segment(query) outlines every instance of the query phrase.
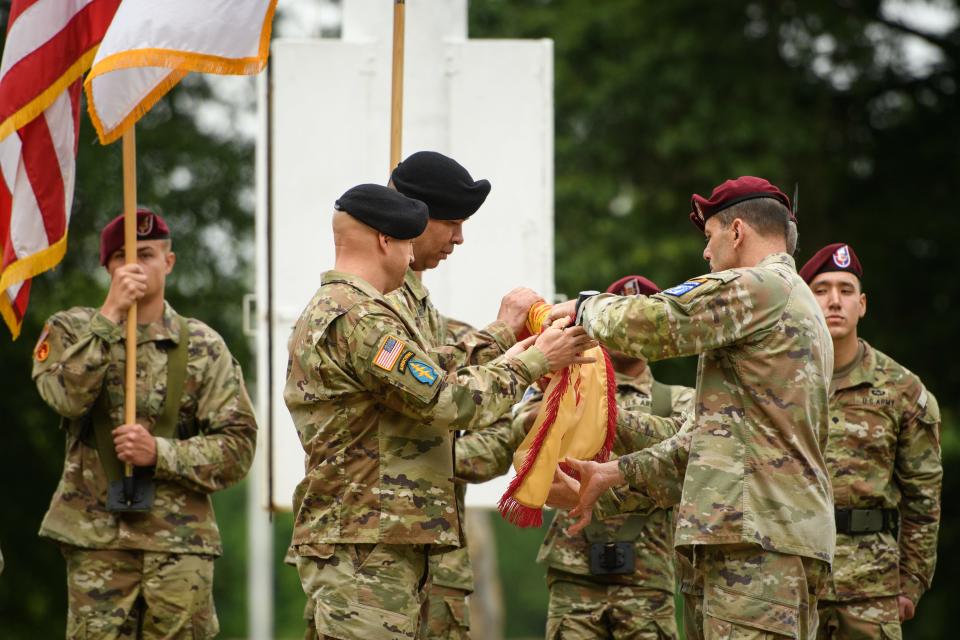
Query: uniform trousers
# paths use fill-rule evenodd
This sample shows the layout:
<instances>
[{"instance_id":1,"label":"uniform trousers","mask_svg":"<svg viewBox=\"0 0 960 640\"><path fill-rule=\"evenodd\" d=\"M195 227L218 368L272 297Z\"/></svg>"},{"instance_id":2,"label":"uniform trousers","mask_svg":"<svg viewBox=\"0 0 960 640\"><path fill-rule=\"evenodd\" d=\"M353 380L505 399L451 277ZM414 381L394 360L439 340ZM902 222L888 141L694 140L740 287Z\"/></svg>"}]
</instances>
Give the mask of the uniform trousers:
<instances>
[{"instance_id":1,"label":"uniform trousers","mask_svg":"<svg viewBox=\"0 0 960 640\"><path fill-rule=\"evenodd\" d=\"M71 640L164 639L187 640L203 640L214 637L219 630L212 594L214 558L208 555L180 554L138 551L89 549L63 545L62 550L67 565L68 609L66 637Z\"/></svg>"}]
</instances>

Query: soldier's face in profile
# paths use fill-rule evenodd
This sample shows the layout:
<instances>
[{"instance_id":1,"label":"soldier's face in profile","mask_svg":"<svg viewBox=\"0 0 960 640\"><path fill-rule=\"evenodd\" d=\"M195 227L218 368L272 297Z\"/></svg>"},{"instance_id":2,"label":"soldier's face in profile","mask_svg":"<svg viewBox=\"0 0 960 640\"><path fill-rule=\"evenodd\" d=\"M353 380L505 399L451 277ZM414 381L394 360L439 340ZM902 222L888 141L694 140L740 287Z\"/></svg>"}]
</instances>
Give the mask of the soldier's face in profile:
<instances>
[{"instance_id":1,"label":"soldier's face in profile","mask_svg":"<svg viewBox=\"0 0 960 640\"><path fill-rule=\"evenodd\" d=\"M430 219L424 233L414 240L414 249L415 259L413 265L413 270L420 271L435 268L452 253L456 245L462 244L464 240L462 228L465 219L453 220L440 220Z\"/></svg>"},{"instance_id":2,"label":"soldier's face in profile","mask_svg":"<svg viewBox=\"0 0 960 640\"><path fill-rule=\"evenodd\" d=\"M142 240L137 242L137 263L143 270L147 278L147 288L143 298L148 300L157 295L162 295L165 285L165 278L172 270L176 260L176 255L172 252L170 240ZM122 248L111 254L106 266L108 272L112 277L115 270L125 264L125 252Z\"/></svg>"},{"instance_id":3,"label":"soldier's face in profile","mask_svg":"<svg viewBox=\"0 0 960 640\"><path fill-rule=\"evenodd\" d=\"M733 223L725 228L718 217L714 216L707 220L704 231L706 242L706 246L703 252L703 257L709 263L711 272L717 272L736 267L734 245L734 236Z\"/></svg>"},{"instance_id":4,"label":"soldier's face in profile","mask_svg":"<svg viewBox=\"0 0 960 640\"><path fill-rule=\"evenodd\" d=\"M856 331L857 323L866 313L866 297L861 288L860 280L854 274L847 272L824 272L815 277L810 286L824 314L831 337L835 340L844 338Z\"/></svg>"}]
</instances>

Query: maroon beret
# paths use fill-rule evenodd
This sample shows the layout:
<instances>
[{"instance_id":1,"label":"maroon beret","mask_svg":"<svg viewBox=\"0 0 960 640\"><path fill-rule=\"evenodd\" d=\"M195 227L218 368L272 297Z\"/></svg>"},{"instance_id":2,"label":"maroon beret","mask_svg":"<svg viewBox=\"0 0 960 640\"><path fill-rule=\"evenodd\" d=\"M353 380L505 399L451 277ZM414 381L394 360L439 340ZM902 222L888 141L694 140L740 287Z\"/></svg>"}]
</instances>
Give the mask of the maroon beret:
<instances>
[{"instance_id":1,"label":"maroon beret","mask_svg":"<svg viewBox=\"0 0 960 640\"><path fill-rule=\"evenodd\" d=\"M170 229L162 217L149 209L141 207L137 209L137 240L170 239ZM104 267L113 253L124 246L124 222L122 214L115 218L102 229L100 241L100 262Z\"/></svg>"},{"instance_id":2,"label":"maroon beret","mask_svg":"<svg viewBox=\"0 0 960 640\"><path fill-rule=\"evenodd\" d=\"M858 279L862 279L863 272L861 264L853 248L844 243L833 243L822 248L800 269L799 274L809 285L819 273L834 271L844 271L856 275Z\"/></svg>"},{"instance_id":3,"label":"maroon beret","mask_svg":"<svg viewBox=\"0 0 960 640\"><path fill-rule=\"evenodd\" d=\"M630 275L619 279L612 283L606 290L607 293L619 295L652 295L660 292L660 288L650 280L642 276L636 275Z\"/></svg>"},{"instance_id":4,"label":"maroon beret","mask_svg":"<svg viewBox=\"0 0 960 640\"><path fill-rule=\"evenodd\" d=\"M709 199L703 197L697 194L693 194L691 200L691 212L689 216L694 225L703 231L707 220L714 215L733 205L752 199L763 198L772 198L782 203L790 213L791 220L796 221L789 199L779 188L764 179L751 176L742 176L734 180L728 180L715 188Z\"/></svg>"}]
</instances>

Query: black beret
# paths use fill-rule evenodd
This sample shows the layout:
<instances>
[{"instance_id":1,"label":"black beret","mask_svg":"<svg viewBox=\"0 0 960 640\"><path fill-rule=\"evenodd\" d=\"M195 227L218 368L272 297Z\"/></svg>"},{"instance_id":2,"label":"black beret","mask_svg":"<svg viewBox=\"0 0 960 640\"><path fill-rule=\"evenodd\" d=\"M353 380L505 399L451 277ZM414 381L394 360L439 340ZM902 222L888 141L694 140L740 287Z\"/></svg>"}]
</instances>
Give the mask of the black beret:
<instances>
[{"instance_id":1,"label":"black beret","mask_svg":"<svg viewBox=\"0 0 960 640\"><path fill-rule=\"evenodd\" d=\"M454 160L440 153L429 151L422 151L413 154L399 164L391 174L391 179L396 189L407 196L421 200L427 204L430 218L441 220L455 220L468 218L478 210L485 200L491 189L490 181L484 180L474 181L468 171Z\"/></svg>"},{"instance_id":2,"label":"black beret","mask_svg":"<svg viewBox=\"0 0 960 640\"><path fill-rule=\"evenodd\" d=\"M410 198L390 188L374 184L362 184L349 189L335 202L335 208L348 214L378 231L394 238L405 240L414 238L422 234L428 223L428 208L422 201Z\"/></svg>"}]
</instances>

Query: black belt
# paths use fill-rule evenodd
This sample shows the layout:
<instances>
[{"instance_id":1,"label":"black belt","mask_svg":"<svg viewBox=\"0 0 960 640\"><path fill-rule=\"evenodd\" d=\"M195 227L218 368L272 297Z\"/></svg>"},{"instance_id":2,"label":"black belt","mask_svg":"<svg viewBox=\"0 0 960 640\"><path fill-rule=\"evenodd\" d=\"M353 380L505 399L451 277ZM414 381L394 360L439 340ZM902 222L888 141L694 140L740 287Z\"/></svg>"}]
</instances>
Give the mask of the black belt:
<instances>
[{"instance_id":1,"label":"black belt","mask_svg":"<svg viewBox=\"0 0 960 640\"><path fill-rule=\"evenodd\" d=\"M886 531L896 531L899 526L899 513L897 509L867 509L845 508L835 508L836 532L854 535L858 534L875 533Z\"/></svg>"}]
</instances>

